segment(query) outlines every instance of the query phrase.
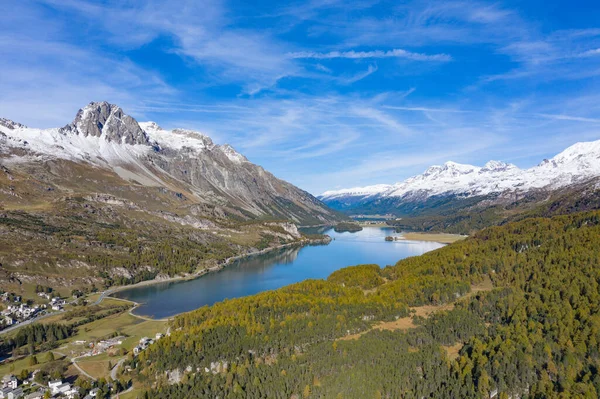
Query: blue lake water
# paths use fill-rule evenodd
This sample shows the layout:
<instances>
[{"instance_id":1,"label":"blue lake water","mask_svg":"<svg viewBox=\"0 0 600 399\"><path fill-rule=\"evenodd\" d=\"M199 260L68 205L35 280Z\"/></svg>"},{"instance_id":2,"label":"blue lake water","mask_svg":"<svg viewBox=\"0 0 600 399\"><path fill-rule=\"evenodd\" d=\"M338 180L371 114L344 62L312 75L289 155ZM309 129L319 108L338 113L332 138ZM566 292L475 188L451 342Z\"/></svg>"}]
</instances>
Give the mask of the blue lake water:
<instances>
[{"instance_id":1,"label":"blue lake water","mask_svg":"<svg viewBox=\"0 0 600 399\"><path fill-rule=\"evenodd\" d=\"M347 266L370 263L382 266L391 265L404 258L419 255L444 246L440 243L416 241L401 241L385 242L384 237L395 234L393 229L372 227L368 227L357 233L336 233L331 229L324 232L334 238L330 244L281 249L237 260L220 271L208 274L193 280L169 282L137 287L115 293L113 296L134 301L143 304L135 310L136 314L160 318L168 317L230 298L242 297L277 288L307 279L325 279L334 271Z\"/></svg>"}]
</instances>

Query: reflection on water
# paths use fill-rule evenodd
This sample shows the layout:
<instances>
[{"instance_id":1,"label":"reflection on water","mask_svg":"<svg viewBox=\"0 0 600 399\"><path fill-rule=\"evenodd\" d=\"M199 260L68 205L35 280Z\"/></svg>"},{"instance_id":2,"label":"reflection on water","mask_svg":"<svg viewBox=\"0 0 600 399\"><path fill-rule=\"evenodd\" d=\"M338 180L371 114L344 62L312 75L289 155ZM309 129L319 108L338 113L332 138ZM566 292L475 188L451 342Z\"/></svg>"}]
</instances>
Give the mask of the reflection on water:
<instances>
[{"instance_id":1,"label":"reflection on water","mask_svg":"<svg viewBox=\"0 0 600 399\"><path fill-rule=\"evenodd\" d=\"M316 226L314 227L305 227L299 228L299 231L303 233L308 235L315 234L324 234L333 227L331 226Z\"/></svg>"},{"instance_id":2,"label":"reflection on water","mask_svg":"<svg viewBox=\"0 0 600 399\"><path fill-rule=\"evenodd\" d=\"M188 311L226 299L240 297L278 288L310 278L325 278L334 271L349 265L372 263L384 266L396 263L398 260L439 248L442 244L428 242L404 241L384 242L386 235L395 235L394 229L385 228L368 227L357 233L337 233L330 229L325 232L334 239L329 245L320 245L285 248L238 260L219 272L211 273L193 280L162 283L134 288L116 293L117 297L133 300L143 304L135 311L140 314L161 318Z\"/></svg>"},{"instance_id":3,"label":"reflection on water","mask_svg":"<svg viewBox=\"0 0 600 399\"><path fill-rule=\"evenodd\" d=\"M292 263L297 259L301 246L295 247L288 247L270 251L267 253L258 255L254 255L243 259L238 259L231 264L232 267L238 266L247 269L251 269L253 268L258 271L263 270L277 264L283 265Z\"/></svg>"}]
</instances>

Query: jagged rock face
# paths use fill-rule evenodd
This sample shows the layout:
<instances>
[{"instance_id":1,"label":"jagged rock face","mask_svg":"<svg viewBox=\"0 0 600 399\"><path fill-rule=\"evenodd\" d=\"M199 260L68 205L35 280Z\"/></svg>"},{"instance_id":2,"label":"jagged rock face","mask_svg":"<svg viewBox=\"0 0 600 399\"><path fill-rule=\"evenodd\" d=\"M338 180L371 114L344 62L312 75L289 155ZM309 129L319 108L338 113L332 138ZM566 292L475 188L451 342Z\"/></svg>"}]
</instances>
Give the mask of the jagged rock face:
<instances>
[{"instance_id":1,"label":"jagged rock face","mask_svg":"<svg viewBox=\"0 0 600 399\"><path fill-rule=\"evenodd\" d=\"M13 130L16 128L26 128L26 126L22 124L15 122L9 119L4 118L0 118L0 126L3 126L11 130Z\"/></svg>"},{"instance_id":2,"label":"jagged rock face","mask_svg":"<svg viewBox=\"0 0 600 399\"><path fill-rule=\"evenodd\" d=\"M128 144L134 144L151 145L148 137L135 119L130 116L125 114L121 108L115 105L105 102L95 103L93 102L84 108L79 110L73 122L62 129L66 132L73 132L85 136L99 137L104 136L107 141Z\"/></svg>"},{"instance_id":3,"label":"jagged rock face","mask_svg":"<svg viewBox=\"0 0 600 399\"><path fill-rule=\"evenodd\" d=\"M193 191L199 196L228 197L233 205L259 215L270 215L282 218L291 218L297 222L306 219L307 215L313 212L317 214L322 213L324 208L321 203L309 194L288 183L278 179L262 168L249 162L240 154L231 152L233 148L227 147L224 152L222 145L209 149L205 149L199 153L191 149L179 150L177 156L172 156L177 151L165 148L165 144L161 144L162 151L149 155L151 163L161 170L178 180L188 183ZM327 221L327 213L320 216L322 221Z\"/></svg>"}]
</instances>

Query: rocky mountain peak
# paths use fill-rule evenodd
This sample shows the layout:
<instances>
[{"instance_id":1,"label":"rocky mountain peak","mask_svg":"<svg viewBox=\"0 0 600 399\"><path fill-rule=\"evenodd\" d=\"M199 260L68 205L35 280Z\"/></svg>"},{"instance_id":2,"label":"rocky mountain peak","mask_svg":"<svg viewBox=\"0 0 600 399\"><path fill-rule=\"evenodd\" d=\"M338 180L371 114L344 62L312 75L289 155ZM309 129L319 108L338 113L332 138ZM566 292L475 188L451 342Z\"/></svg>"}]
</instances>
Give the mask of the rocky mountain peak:
<instances>
[{"instance_id":1,"label":"rocky mountain peak","mask_svg":"<svg viewBox=\"0 0 600 399\"><path fill-rule=\"evenodd\" d=\"M9 129L12 130L19 128L25 128L28 127L24 125L13 121L9 119L4 118L0 118L0 125Z\"/></svg>"},{"instance_id":2,"label":"rocky mountain peak","mask_svg":"<svg viewBox=\"0 0 600 399\"><path fill-rule=\"evenodd\" d=\"M456 162L449 161L441 165L435 165L428 168L422 175L424 177L430 177L447 176L445 177L458 176L468 174L474 172L479 168L469 165L456 163Z\"/></svg>"},{"instance_id":3,"label":"rocky mountain peak","mask_svg":"<svg viewBox=\"0 0 600 399\"><path fill-rule=\"evenodd\" d=\"M518 168L516 166L516 165L508 163L502 161L490 160L483 167L480 171L480 173L488 173L503 172L509 170Z\"/></svg>"},{"instance_id":4,"label":"rocky mountain peak","mask_svg":"<svg viewBox=\"0 0 600 399\"><path fill-rule=\"evenodd\" d=\"M151 145L148 135L142 129L134 118L124 113L119 106L105 102L91 102L85 107L79 110L75 118L72 123L61 128L61 133L72 133L84 136L103 137L106 141L134 145L134 144Z\"/></svg>"}]
</instances>

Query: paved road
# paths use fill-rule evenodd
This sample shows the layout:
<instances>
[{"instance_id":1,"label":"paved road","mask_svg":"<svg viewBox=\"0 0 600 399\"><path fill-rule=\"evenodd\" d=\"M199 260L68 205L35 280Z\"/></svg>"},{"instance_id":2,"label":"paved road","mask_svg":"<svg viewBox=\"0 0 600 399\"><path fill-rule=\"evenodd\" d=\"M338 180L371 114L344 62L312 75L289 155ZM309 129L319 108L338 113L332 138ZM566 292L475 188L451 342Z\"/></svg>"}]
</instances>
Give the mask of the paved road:
<instances>
[{"instance_id":1,"label":"paved road","mask_svg":"<svg viewBox=\"0 0 600 399\"><path fill-rule=\"evenodd\" d=\"M132 391L134 388L132 385L131 387L124 391L120 392L117 394L111 396L111 399L118 399L119 397L119 395L125 394Z\"/></svg>"},{"instance_id":2,"label":"paved road","mask_svg":"<svg viewBox=\"0 0 600 399\"><path fill-rule=\"evenodd\" d=\"M77 368L79 372L94 381L97 379L90 375L78 365L76 360L86 356L81 356L79 357L71 358L69 359L73 365ZM53 350L52 352L66 358L68 358L69 357L65 354L61 352L55 351Z\"/></svg>"},{"instance_id":3,"label":"paved road","mask_svg":"<svg viewBox=\"0 0 600 399\"><path fill-rule=\"evenodd\" d=\"M0 335L2 335L27 325L33 323L51 316L53 316L64 312L64 310L60 310L60 311L53 312L24 321L0 331Z\"/></svg>"},{"instance_id":4,"label":"paved road","mask_svg":"<svg viewBox=\"0 0 600 399\"><path fill-rule=\"evenodd\" d=\"M127 358L122 358L122 359L118 361L118 362L113 368L111 371L110 376L113 380L116 380L117 378L117 374L118 370L126 359Z\"/></svg>"},{"instance_id":5,"label":"paved road","mask_svg":"<svg viewBox=\"0 0 600 399\"><path fill-rule=\"evenodd\" d=\"M95 381L97 379L89 374L79 366L76 360L77 358L72 358L71 361L72 364L77 368L80 373L86 376L92 380Z\"/></svg>"},{"instance_id":6,"label":"paved road","mask_svg":"<svg viewBox=\"0 0 600 399\"><path fill-rule=\"evenodd\" d=\"M103 291L98 299L93 303L90 305L96 305L100 304L103 300L113 292L112 290L105 290L107 291Z\"/></svg>"},{"instance_id":7,"label":"paved road","mask_svg":"<svg viewBox=\"0 0 600 399\"><path fill-rule=\"evenodd\" d=\"M57 311L33 318L19 323L7 328L0 331L0 336L8 333L22 327L30 324L44 319L64 312L64 308L63 310ZM103 292L102 292L100 296L92 305L98 305L107 297L114 291L108 290ZM133 301L122 300L129 303ZM119 298L113 298L116 299L121 299ZM68 303L71 304L72 302Z\"/></svg>"}]
</instances>

